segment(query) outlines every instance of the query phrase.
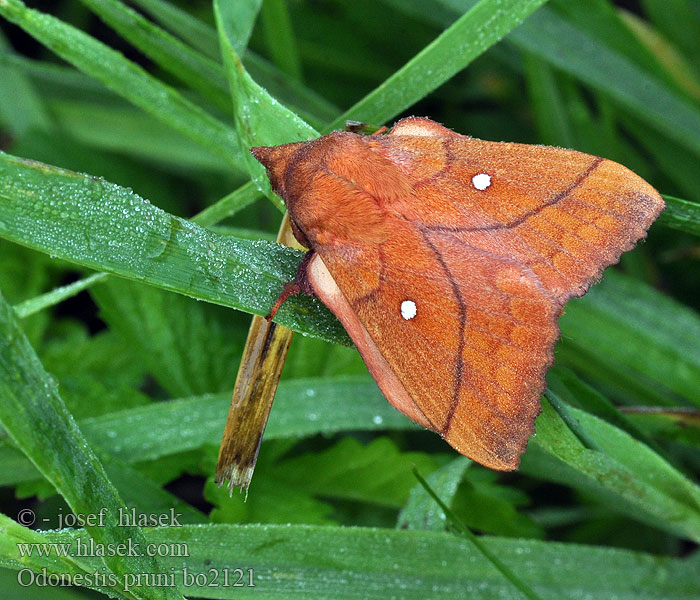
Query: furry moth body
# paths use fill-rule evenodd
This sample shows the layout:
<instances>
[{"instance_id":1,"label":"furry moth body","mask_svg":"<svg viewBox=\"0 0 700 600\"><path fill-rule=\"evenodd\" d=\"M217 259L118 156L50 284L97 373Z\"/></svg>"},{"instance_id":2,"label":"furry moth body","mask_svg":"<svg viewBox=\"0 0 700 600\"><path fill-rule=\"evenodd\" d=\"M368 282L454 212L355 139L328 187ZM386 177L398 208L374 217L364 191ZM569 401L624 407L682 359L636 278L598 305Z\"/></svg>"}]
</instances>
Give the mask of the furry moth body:
<instances>
[{"instance_id":1,"label":"furry moth body","mask_svg":"<svg viewBox=\"0 0 700 600\"><path fill-rule=\"evenodd\" d=\"M316 295L342 322L388 401L413 421L440 434L457 451L489 467L502 470L517 469L540 410L539 398L545 387L544 375L553 361L553 347L559 335L557 320L567 299L583 295L602 272L641 239L665 205L656 190L628 169L612 161L570 150L540 146L490 142L463 136L425 118L409 118L399 121L387 134L366 136L338 131L313 141L252 149L252 153L266 168L274 190L285 200L297 241L310 249L293 284L285 289L274 310L291 294L303 291Z\"/></svg>"}]
</instances>

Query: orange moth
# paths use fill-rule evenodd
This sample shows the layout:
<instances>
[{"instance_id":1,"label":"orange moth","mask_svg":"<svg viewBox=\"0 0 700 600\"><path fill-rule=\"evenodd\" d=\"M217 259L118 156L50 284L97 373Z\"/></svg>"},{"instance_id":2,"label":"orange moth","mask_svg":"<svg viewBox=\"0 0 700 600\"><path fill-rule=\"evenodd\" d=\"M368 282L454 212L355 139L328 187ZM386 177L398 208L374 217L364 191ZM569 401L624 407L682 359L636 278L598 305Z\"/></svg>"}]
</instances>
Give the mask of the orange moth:
<instances>
[{"instance_id":1,"label":"orange moth","mask_svg":"<svg viewBox=\"0 0 700 600\"><path fill-rule=\"evenodd\" d=\"M575 151L541 146L491 142L460 135L426 118L401 119L387 134L367 136L337 131L313 141L250 150L266 168L274 190L285 200L296 239L310 249L300 266L295 281L287 285L272 312L291 294L305 292L317 296L341 321L388 401L413 421L440 434L457 451L493 469L516 470L534 426L559 330L557 320L567 299L583 295L602 272L641 239L665 205L657 191L637 175L615 162Z\"/></svg>"}]
</instances>

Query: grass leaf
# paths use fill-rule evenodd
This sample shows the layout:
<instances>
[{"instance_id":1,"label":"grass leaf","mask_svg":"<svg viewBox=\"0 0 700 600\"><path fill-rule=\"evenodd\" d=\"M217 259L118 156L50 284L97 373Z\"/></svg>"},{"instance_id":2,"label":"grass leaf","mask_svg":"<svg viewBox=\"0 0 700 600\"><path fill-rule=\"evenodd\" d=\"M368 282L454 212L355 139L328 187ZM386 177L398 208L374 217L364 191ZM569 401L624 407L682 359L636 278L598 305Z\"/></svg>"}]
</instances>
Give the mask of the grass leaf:
<instances>
[{"instance_id":1,"label":"grass leaf","mask_svg":"<svg viewBox=\"0 0 700 600\"><path fill-rule=\"evenodd\" d=\"M161 82L117 52L81 31L51 16L26 7L20 0L3 0L0 4L0 15L22 27L25 31L82 71L100 81L105 85L137 106L189 137L236 167L240 158L240 151L234 131L180 94L174 89Z\"/></svg>"},{"instance_id":2,"label":"grass leaf","mask_svg":"<svg viewBox=\"0 0 700 600\"><path fill-rule=\"evenodd\" d=\"M0 297L0 392L4 400L0 405L0 421L15 442L62 495L76 514L97 514L103 508L105 513L104 526L88 525L87 530L97 542L105 545L125 543L130 539L136 544L146 543L139 528L134 526L119 527L119 510L126 508L99 461L90 448L58 394L55 383L45 371L21 330L10 306ZM156 560L147 556L107 556L103 560L122 583L126 574L157 571L161 568ZM138 598L180 598L172 589L144 589L133 593Z\"/></svg>"},{"instance_id":3,"label":"grass leaf","mask_svg":"<svg viewBox=\"0 0 700 600\"><path fill-rule=\"evenodd\" d=\"M446 526L446 518L444 513L433 499L418 482L411 490L409 498L399 515L396 527L400 529L416 529L434 531L444 531ZM472 463L465 457L460 457L454 459L436 471L426 477L427 482L442 501L449 506L457 490L459 484L466 470Z\"/></svg>"},{"instance_id":4,"label":"grass leaf","mask_svg":"<svg viewBox=\"0 0 700 600\"><path fill-rule=\"evenodd\" d=\"M236 5L215 0L214 6L226 71L230 84L234 107L234 113L240 146L248 148L255 146L282 144L288 142L308 140L317 137L318 133L309 125L267 93L248 73L235 50L235 39L236 33L233 25L236 21ZM251 177L259 189L265 193L278 207L282 208L280 200L272 191L263 166L251 155L246 152L246 164Z\"/></svg>"},{"instance_id":5,"label":"grass leaf","mask_svg":"<svg viewBox=\"0 0 700 600\"><path fill-rule=\"evenodd\" d=\"M523 460L521 469L538 477L567 484L605 500L615 510L654 526L694 540L700 540L700 489L646 446L622 431L578 409L569 408L585 430L604 451L587 450L556 415L548 403L543 402L543 411L537 422L538 434Z\"/></svg>"},{"instance_id":6,"label":"grass leaf","mask_svg":"<svg viewBox=\"0 0 700 600\"><path fill-rule=\"evenodd\" d=\"M274 303L282 283L291 280L301 258L301 253L269 242L243 240L220 235L160 210L132 192L99 179L0 154L0 236L92 268L142 281L190 296L260 315L266 314ZM278 313L278 322L290 328L311 333L328 340L346 341L346 336L335 319L315 301L307 297L297 297L286 303ZM319 320L319 311L326 314Z\"/></svg>"},{"instance_id":7,"label":"grass leaf","mask_svg":"<svg viewBox=\"0 0 700 600\"><path fill-rule=\"evenodd\" d=\"M118 0L81 0L85 5L128 41L166 71L172 74L185 84L200 92L204 97L225 114L229 112L231 106L225 79L220 64L209 58L193 50Z\"/></svg>"},{"instance_id":8,"label":"grass leaf","mask_svg":"<svg viewBox=\"0 0 700 600\"><path fill-rule=\"evenodd\" d=\"M180 542L187 545L189 556L184 562L190 574L207 572L211 569L222 572L238 564L245 574L242 587L206 587L206 582L188 588L189 595L221 598L255 598L262 585L270 596L285 597L297 593L308 599L324 598L379 599L395 596L406 599L449 598L472 596L477 588L483 597L513 597L510 585L467 540L446 533L358 528L274 525L217 525L206 527L158 528L147 531L149 541L156 543ZM542 597L559 598L582 595L638 600L640 588L648 599L670 600L691 598L697 589L694 562L610 548L598 548L582 545L484 537L483 543ZM182 574L183 558L166 558L166 568L173 565ZM256 588L247 588L248 569L253 569ZM70 533L53 534L51 539L70 542Z\"/></svg>"},{"instance_id":9,"label":"grass leaf","mask_svg":"<svg viewBox=\"0 0 700 600\"><path fill-rule=\"evenodd\" d=\"M351 119L380 124L393 117L419 100L453 76L516 27L547 0L482 0L471 8L429 45L381 85L336 119L329 128L334 129L342 128L346 120Z\"/></svg>"}]
</instances>

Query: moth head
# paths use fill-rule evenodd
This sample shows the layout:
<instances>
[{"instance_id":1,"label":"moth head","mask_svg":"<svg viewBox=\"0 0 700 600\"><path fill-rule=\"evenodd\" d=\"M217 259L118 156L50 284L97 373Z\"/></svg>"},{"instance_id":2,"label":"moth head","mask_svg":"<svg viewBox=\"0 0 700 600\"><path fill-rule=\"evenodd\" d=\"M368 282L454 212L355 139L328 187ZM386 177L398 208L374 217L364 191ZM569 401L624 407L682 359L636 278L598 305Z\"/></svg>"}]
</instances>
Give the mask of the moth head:
<instances>
[{"instance_id":1,"label":"moth head","mask_svg":"<svg viewBox=\"0 0 700 600\"><path fill-rule=\"evenodd\" d=\"M371 136L363 136L346 132L334 132L315 140L272 147L255 147L250 150L257 160L266 167L273 189L283 198L288 211L298 230L304 234L305 242L295 233L298 240L304 245L356 243L360 239L373 244L380 243L389 236L385 212L397 200L411 197L412 184L390 159L383 155L381 145Z\"/></svg>"},{"instance_id":2,"label":"moth head","mask_svg":"<svg viewBox=\"0 0 700 600\"><path fill-rule=\"evenodd\" d=\"M263 147L265 146L251 148L250 152L266 169L274 191L282 197L286 199L285 175L287 171L290 161L300 147L305 144L302 142L275 146Z\"/></svg>"}]
</instances>

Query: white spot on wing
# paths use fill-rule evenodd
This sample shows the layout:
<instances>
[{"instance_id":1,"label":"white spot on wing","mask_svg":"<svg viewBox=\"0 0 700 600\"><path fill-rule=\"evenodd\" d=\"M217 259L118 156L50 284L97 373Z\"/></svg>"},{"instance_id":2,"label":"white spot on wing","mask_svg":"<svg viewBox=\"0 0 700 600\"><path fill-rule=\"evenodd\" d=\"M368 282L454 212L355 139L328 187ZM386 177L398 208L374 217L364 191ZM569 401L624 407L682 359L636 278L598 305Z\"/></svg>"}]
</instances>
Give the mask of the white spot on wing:
<instances>
[{"instance_id":1,"label":"white spot on wing","mask_svg":"<svg viewBox=\"0 0 700 600\"><path fill-rule=\"evenodd\" d=\"M417 308L415 302L408 300L404 300L401 304L400 308L402 317L406 320L409 320L415 317L417 313Z\"/></svg>"},{"instance_id":2,"label":"white spot on wing","mask_svg":"<svg viewBox=\"0 0 700 600\"><path fill-rule=\"evenodd\" d=\"M485 173L480 173L472 177L472 182L475 188L482 191L487 189L491 184L491 176Z\"/></svg>"}]
</instances>

